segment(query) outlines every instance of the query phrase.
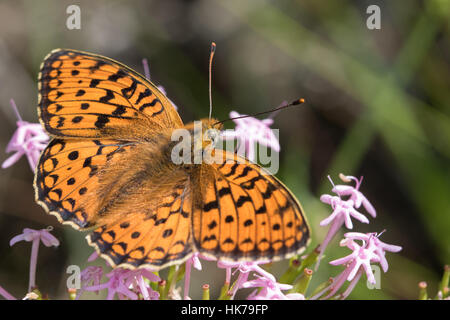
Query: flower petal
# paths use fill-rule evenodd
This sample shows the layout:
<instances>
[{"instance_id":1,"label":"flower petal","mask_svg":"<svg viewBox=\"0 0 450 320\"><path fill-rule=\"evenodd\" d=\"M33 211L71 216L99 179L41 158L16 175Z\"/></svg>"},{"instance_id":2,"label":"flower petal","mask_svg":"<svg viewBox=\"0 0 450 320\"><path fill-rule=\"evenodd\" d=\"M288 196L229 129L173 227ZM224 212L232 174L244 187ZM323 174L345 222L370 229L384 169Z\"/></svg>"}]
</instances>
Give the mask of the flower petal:
<instances>
[{"instance_id":1,"label":"flower petal","mask_svg":"<svg viewBox=\"0 0 450 320\"><path fill-rule=\"evenodd\" d=\"M43 244L48 247L53 246L59 246L59 240L47 231L47 230L44 229L40 231L40 238Z\"/></svg>"},{"instance_id":2,"label":"flower petal","mask_svg":"<svg viewBox=\"0 0 450 320\"><path fill-rule=\"evenodd\" d=\"M366 210L371 216L375 218L376 216L376 211L375 209L369 201L363 195L362 204Z\"/></svg>"},{"instance_id":3,"label":"flower petal","mask_svg":"<svg viewBox=\"0 0 450 320\"><path fill-rule=\"evenodd\" d=\"M12 246L16 243L20 241L21 241L25 240L25 236L24 234L20 234L16 236L11 239L9 245Z\"/></svg>"}]
</instances>

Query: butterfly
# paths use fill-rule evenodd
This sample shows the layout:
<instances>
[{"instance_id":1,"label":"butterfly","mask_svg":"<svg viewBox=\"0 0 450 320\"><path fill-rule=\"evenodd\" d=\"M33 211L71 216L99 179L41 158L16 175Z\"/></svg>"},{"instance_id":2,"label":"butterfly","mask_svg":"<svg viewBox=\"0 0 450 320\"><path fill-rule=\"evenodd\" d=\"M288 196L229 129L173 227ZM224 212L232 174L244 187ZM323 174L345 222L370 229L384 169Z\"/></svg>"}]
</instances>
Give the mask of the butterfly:
<instances>
[{"instance_id":1,"label":"butterfly","mask_svg":"<svg viewBox=\"0 0 450 320\"><path fill-rule=\"evenodd\" d=\"M41 155L35 174L34 184L36 201L49 213L55 216L59 221L81 231L90 230L87 241L112 267L147 267L157 270L186 261L194 252L220 259L234 261L279 260L301 253L310 241L310 231L301 206L292 193L276 178L254 163L232 152L211 148L211 141L201 138L199 150L203 154L208 147L217 161L209 163L176 164L171 161L172 133L182 128L194 136L194 123L185 125L169 99L149 80L125 65L103 56L69 49L57 49L48 54L41 65L38 81L39 98L38 109L39 120L52 139ZM211 129L218 120L204 118L201 123L203 129Z\"/></svg>"}]
</instances>

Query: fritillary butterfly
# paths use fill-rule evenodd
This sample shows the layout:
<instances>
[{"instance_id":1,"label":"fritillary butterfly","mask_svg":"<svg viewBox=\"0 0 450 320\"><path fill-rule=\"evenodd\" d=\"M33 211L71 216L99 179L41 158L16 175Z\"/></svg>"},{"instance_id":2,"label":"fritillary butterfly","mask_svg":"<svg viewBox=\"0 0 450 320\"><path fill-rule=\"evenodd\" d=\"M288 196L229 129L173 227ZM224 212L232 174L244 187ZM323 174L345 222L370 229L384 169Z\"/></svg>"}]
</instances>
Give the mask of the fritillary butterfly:
<instances>
[{"instance_id":1,"label":"fritillary butterfly","mask_svg":"<svg viewBox=\"0 0 450 320\"><path fill-rule=\"evenodd\" d=\"M56 216L61 223L68 224L79 230L92 229L86 240L112 265L131 268L147 266L156 270L185 261L195 252L225 260L279 260L302 252L309 241L310 231L299 203L292 194L281 182L257 165L232 153L216 149L213 153L223 159L222 163L177 165L170 161L171 133L177 128L185 128L193 132L193 124L184 125L173 105L158 88L143 76L124 65L111 59L94 54L66 49L58 49L51 52L42 63L38 81L39 87L38 115L42 124L52 139L42 154L36 171L34 183L37 202L49 213ZM202 120L203 127L210 128L215 120Z\"/></svg>"}]
</instances>

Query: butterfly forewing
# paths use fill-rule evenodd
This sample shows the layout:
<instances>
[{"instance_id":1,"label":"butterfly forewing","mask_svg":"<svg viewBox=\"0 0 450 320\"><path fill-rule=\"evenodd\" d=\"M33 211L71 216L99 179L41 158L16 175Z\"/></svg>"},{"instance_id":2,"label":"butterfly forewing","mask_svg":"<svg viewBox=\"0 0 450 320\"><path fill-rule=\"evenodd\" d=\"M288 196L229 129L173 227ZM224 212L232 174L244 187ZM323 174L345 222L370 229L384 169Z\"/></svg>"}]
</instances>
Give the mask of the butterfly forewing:
<instances>
[{"instance_id":1,"label":"butterfly forewing","mask_svg":"<svg viewBox=\"0 0 450 320\"><path fill-rule=\"evenodd\" d=\"M169 100L150 82L133 70L111 59L93 54L73 50L58 49L48 55L41 66L39 78L39 106L38 110L42 123L50 134L61 137L85 137L92 138L108 136L125 140L136 140L140 133L163 128L177 128L183 125L181 119Z\"/></svg>"}]
</instances>

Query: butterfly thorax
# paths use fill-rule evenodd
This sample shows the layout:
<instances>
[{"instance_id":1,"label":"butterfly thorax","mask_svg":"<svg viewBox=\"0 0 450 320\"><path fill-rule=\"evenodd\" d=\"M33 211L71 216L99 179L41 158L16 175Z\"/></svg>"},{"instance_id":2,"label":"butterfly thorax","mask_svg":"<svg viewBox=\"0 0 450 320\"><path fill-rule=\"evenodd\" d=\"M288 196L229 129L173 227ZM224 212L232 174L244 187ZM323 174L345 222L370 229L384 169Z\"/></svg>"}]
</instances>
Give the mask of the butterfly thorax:
<instances>
[{"instance_id":1,"label":"butterfly thorax","mask_svg":"<svg viewBox=\"0 0 450 320\"><path fill-rule=\"evenodd\" d=\"M200 177L210 175L205 170L204 162L210 162L219 132L209 124L216 121L205 120L193 122L179 129L166 129L152 135L152 139L145 140L134 145L126 156L126 160L120 161L121 155L117 155L117 161L108 163L99 174L101 187L97 191L97 199L102 199L98 206L99 217L113 216L119 212L124 212L127 206L140 207L143 212L150 212L160 205L163 197L171 194L173 189L180 185L195 181L206 181ZM147 193L154 195L144 202L139 203L134 200Z\"/></svg>"},{"instance_id":2,"label":"butterfly thorax","mask_svg":"<svg viewBox=\"0 0 450 320\"><path fill-rule=\"evenodd\" d=\"M218 121L214 119L202 119L202 120L192 122L179 129L174 129L171 134L170 142L165 149L166 156L170 156L171 162L178 165L188 166L193 165L198 165L206 161L206 162L210 161L211 154L218 140L220 133L221 125L213 125Z\"/></svg>"}]
</instances>

